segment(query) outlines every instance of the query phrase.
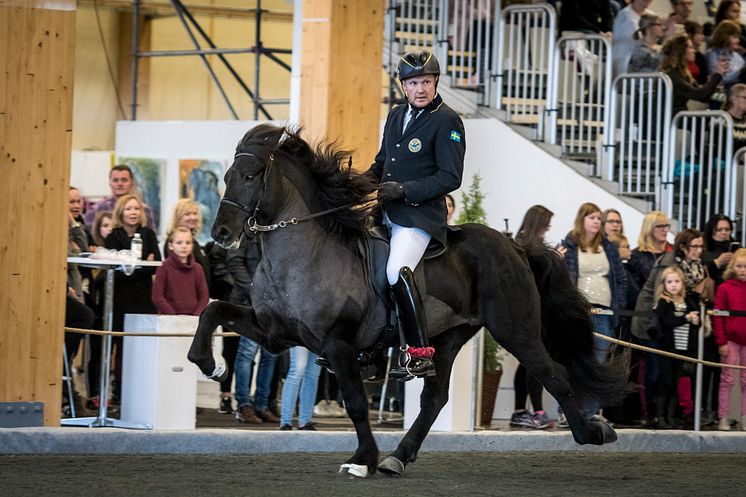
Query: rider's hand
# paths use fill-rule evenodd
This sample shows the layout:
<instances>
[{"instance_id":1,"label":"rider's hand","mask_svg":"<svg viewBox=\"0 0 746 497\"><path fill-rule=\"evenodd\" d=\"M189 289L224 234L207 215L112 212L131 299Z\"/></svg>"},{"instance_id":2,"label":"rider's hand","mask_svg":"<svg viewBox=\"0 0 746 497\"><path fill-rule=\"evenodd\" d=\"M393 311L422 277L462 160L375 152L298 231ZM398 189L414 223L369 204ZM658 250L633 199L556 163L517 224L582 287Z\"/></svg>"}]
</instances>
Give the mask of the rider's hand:
<instances>
[{"instance_id":1,"label":"rider's hand","mask_svg":"<svg viewBox=\"0 0 746 497\"><path fill-rule=\"evenodd\" d=\"M378 200L382 202L388 202L403 199L405 195L404 185L402 183L394 182L385 182L380 185L378 191Z\"/></svg>"}]
</instances>

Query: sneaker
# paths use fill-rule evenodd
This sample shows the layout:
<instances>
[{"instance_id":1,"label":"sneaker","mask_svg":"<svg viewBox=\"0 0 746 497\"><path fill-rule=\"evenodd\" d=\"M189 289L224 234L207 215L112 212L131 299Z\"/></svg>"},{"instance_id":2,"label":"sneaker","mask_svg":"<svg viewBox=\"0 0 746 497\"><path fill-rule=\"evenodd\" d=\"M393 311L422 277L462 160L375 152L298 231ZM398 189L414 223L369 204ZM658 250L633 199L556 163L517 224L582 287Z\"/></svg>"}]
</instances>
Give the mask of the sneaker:
<instances>
[{"instance_id":1,"label":"sneaker","mask_svg":"<svg viewBox=\"0 0 746 497\"><path fill-rule=\"evenodd\" d=\"M722 417L724 418L720 418L718 425L718 430L721 431L729 431L731 430L731 426L730 421L727 417Z\"/></svg>"},{"instance_id":2,"label":"sneaker","mask_svg":"<svg viewBox=\"0 0 746 497\"><path fill-rule=\"evenodd\" d=\"M345 409L340 406L338 402L332 401L321 400L314 406L313 415L316 417L345 417L347 414Z\"/></svg>"},{"instance_id":3,"label":"sneaker","mask_svg":"<svg viewBox=\"0 0 746 497\"><path fill-rule=\"evenodd\" d=\"M256 412L256 416L265 422L274 423L280 423L280 418L275 415L272 411L266 408Z\"/></svg>"},{"instance_id":4,"label":"sneaker","mask_svg":"<svg viewBox=\"0 0 746 497\"><path fill-rule=\"evenodd\" d=\"M222 396L220 402L218 410L219 414L230 414L234 412L232 406L232 401L231 396L227 395L226 396Z\"/></svg>"},{"instance_id":5,"label":"sneaker","mask_svg":"<svg viewBox=\"0 0 746 497\"><path fill-rule=\"evenodd\" d=\"M538 429L542 429L553 428L557 422L554 420L549 418L543 409L542 411L538 411L533 414L533 418L536 423Z\"/></svg>"},{"instance_id":6,"label":"sneaker","mask_svg":"<svg viewBox=\"0 0 746 497\"><path fill-rule=\"evenodd\" d=\"M536 420L532 414L525 410L518 413L513 413L511 416L509 425L512 427L523 427L537 429L539 428L538 424Z\"/></svg>"},{"instance_id":7,"label":"sneaker","mask_svg":"<svg viewBox=\"0 0 746 497\"><path fill-rule=\"evenodd\" d=\"M283 424L285 425L281 425L279 429L281 431L290 431L292 430L292 426L289 424Z\"/></svg>"},{"instance_id":8,"label":"sneaker","mask_svg":"<svg viewBox=\"0 0 746 497\"><path fill-rule=\"evenodd\" d=\"M315 423L311 422L309 422L297 428L298 430L311 431L317 431L315 427Z\"/></svg>"},{"instance_id":9,"label":"sneaker","mask_svg":"<svg viewBox=\"0 0 746 497\"><path fill-rule=\"evenodd\" d=\"M569 424L567 421L566 416L562 413L560 413L558 418L556 426L559 428L569 428Z\"/></svg>"},{"instance_id":10,"label":"sneaker","mask_svg":"<svg viewBox=\"0 0 746 497\"><path fill-rule=\"evenodd\" d=\"M244 405L240 406L236 412L236 421L241 423L254 424L259 424L263 423L262 419L258 417L255 411L250 405Z\"/></svg>"}]
</instances>

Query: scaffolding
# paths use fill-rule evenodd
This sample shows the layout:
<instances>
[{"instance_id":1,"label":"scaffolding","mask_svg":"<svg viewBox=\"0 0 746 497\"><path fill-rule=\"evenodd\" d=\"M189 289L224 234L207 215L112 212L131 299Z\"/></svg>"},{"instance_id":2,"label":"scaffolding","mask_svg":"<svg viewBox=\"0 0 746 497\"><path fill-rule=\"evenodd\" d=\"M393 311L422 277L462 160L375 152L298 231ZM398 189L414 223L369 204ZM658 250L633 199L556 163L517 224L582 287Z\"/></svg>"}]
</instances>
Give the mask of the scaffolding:
<instances>
[{"instance_id":1,"label":"scaffolding","mask_svg":"<svg viewBox=\"0 0 746 497\"><path fill-rule=\"evenodd\" d=\"M289 98L266 99L261 97L260 74L261 57L265 57L291 73L291 66L276 56L280 54L292 54L292 49L270 48L263 45L261 34L262 17L274 17L278 15L262 9L261 0L257 0L256 9L219 9L224 15L253 13L255 21L255 45L247 48L219 48L195 18L191 11L196 8L187 6L180 0L169 0L172 8L178 17L194 48L190 50L139 51L140 21L143 6L141 0L132 0L132 29L131 50L132 56L131 105L131 120L137 120L138 96L138 71L140 59L148 57L163 57L196 56L200 57L210 77L216 86L233 118L238 120L239 116L207 56L215 54L254 104L254 120L259 120L259 112L268 120L273 119L266 106L289 104ZM226 55L254 53L254 72L253 91L232 64L227 60ZM154 4L156 10L162 11L168 4Z\"/></svg>"}]
</instances>

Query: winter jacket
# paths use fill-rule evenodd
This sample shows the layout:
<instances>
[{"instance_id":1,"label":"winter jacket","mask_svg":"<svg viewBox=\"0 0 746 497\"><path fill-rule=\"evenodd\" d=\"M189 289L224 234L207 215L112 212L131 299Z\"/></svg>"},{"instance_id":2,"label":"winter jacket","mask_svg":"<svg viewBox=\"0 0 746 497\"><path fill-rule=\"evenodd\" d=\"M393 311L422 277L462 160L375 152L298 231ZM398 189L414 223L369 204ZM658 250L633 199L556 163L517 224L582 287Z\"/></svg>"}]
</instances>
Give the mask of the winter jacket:
<instances>
[{"instance_id":1,"label":"winter jacket","mask_svg":"<svg viewBox=\"0 0 746 497\"><path fill-rule=\"evenodd\" d=\"M713 316L713 331L715 338L715 343L719 346L727 344L727 342L732 341L742 346L746 346L746 317L740 316ZM715 299L715 309L736 311L746 311L746 282L734 278L725 281L718 288Z\"/></svg>"}]
</instances>

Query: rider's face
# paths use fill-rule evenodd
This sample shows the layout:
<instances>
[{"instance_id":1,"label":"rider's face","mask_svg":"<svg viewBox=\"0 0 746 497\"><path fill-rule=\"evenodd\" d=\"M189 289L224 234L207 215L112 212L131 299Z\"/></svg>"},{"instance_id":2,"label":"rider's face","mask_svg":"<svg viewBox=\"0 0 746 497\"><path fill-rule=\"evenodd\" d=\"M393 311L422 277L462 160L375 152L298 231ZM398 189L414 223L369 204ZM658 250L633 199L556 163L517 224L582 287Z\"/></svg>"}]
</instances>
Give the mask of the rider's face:
<instances>
[{"instance_id":1,"label":"rider's face","mask_svg":"<svg viewBox=\"0 0 746 497\"><path fill-rule=\"evenodd\" d=\"M429 74L427 75L417 76L407 79L402 82L402 86L406 94L408 102L413 106L417 108L423 108L430 104L435 97L436 93L436 76Z\"/></svg>"}]
</instances>

